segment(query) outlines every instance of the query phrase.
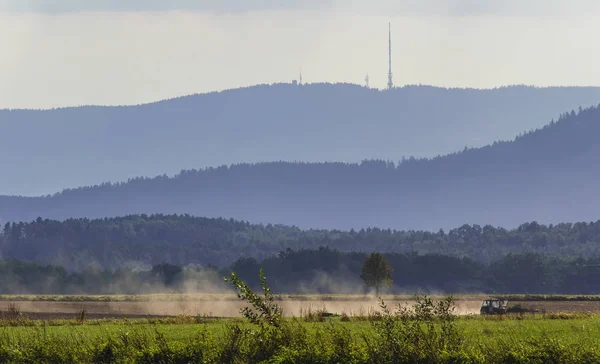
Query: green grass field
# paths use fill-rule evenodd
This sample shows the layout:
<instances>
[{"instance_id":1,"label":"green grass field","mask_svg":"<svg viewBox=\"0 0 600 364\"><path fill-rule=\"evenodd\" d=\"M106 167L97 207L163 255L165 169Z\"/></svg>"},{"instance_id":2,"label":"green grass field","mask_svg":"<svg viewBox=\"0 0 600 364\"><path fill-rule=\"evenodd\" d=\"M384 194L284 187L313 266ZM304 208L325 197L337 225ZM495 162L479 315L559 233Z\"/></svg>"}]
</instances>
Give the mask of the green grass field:
<instances>
[{"instance_id":1,"label":"green grass field","mask_svg":"<svg viewBox=\"0 0 600 364\"><path fill-rule=\"evenodd\" d=\"M454 315L452 299L440 297L384 296L387 302L414 300L412 308L400 305L388 312L383 305L380 310L331 316L325 309L305 310L296 318L284 318L275 303L289 301L347 301L372 300L374 297L343 295L273 295L269 293L263 297L240 286L246 301L259 316L248 315L231 318L219 318L202 315L181 315L172 317L120 318L89 318L85 307L96 305L90 302L108 302L118 310L128 305L153 301L163 302L205 300L219 302L240 299L234 295L178 295L170 294L135 296L1 296L5 306L0 316L0 363L278 363L574 363L600 363L600 314L574 310L574 306L595 307L598 296L509 296L511 300L540 302L566 310L547 313L493 316L467 315ZM81 309L68 320L50 316L45 320L18 309L21 301L34 301L37 308L54 304ZM476 302L488 296L464 295L456 297L457 307L467 301Z\"/></svg>"},{"instance_id":2,"label":"green grass field","mask_svg":"<svg viewBox=\"0 0 600 364\"><path fill-rule=\"evenodd\" d=\"M320 319L315 322L307 322L306 318L286 319L282 329L251 324L241 319L213 319L202 317L181 316L166 319L110 320L31 322L25 319L0 321L0 362L32 362L65 363L69 362L180 363L250 363L254 362L277 363L350 363L389 362L378 356L392 344L380 331L382 322L372 318L352 318L344 322L340 317ZM460 318L454 323L462 341L458 349L436 352L434 356L424 354L423 362L457 362L566 362L595 362L600 359L600 315L536 315L492 317L473 316ZM408 357L396 362L413 362L414 357ZM426 336L417 340L428 341Z\"/></svg>"}]
</instances>

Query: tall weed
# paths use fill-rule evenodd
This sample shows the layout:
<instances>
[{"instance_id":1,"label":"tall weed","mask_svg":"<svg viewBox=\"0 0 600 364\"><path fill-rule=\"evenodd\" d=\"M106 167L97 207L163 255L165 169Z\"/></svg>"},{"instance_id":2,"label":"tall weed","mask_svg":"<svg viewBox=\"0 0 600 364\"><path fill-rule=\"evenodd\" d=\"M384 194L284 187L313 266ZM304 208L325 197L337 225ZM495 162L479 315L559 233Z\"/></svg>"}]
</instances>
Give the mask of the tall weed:
<instances>
[{"instance_id":1,"label":"tall weed","mask_svg":"<svg viewBox=\"0 0 600 364\"><path fill-rule=\"evenodd\" d=\"M449 357L460 356L464 340L463 335L456 324L455 304L452 296L440 301L436 302L426 295L415 295L415 302L412 307L398 305L396 310L392 312L380 297L381 320L372 322L376 337L367 344L370 360L379 363L415 363L420 362L435 363L442 362Z\"/></svg>"}]
</instances>

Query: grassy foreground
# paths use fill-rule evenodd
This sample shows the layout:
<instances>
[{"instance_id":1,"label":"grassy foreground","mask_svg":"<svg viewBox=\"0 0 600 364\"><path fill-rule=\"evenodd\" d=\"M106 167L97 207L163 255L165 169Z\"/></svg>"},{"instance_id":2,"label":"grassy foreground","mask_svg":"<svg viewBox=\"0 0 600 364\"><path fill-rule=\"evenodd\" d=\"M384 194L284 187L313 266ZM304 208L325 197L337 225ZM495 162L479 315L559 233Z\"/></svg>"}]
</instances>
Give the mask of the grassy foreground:
<instances>
[{"instance_id":1,"label":"grassy foreground","mask_svg":"<svg viewBox=\"0 0 600 364\"><path fill-rule=\"evenodd\" d=\"M443 321L435 321L433 335L427 331L428 322L420 321L418 330L410 329L383 317L324 318L315 314L295 319L283 319L279 327L262 324L252 324L240 319L211 319L199 317L179 317L170 319L144 320L76 321L33 322L25 320L2 321L0 329L0 362L94 363L330 363L412 363L417 362L480 363L521 362L588 363L600 361L600 315L548 315L515 316L499 318L463 317L452 321L453 327L445 338L441 336Z\"/></svg>"},{"instance_id":2,"label":"grassy foreground","mask_svg":"<svg viewBox=\"0 0 600 364\"><path fill-rule=\"evenodd\" d=\"M375 364L400 363L589 363L600 362L600 315L575 314L510 315L489 317L455 315L453 297L437 299L416 294L412 307L401 305L391 309L381 299L380 310L361 316L332 316L324 311L304 311L300 318L285 318L275 296L271 291L261 270L262 296L256 293L233 273L227 280L237 292L237 297L248 304L241 312L243 318L220 319L198 316L127 320L87 320L85 310L76 319L43 321L29 320L12 305L0 320L0 363L284 363L371 363Z\"/></svg>"}]
</instances>

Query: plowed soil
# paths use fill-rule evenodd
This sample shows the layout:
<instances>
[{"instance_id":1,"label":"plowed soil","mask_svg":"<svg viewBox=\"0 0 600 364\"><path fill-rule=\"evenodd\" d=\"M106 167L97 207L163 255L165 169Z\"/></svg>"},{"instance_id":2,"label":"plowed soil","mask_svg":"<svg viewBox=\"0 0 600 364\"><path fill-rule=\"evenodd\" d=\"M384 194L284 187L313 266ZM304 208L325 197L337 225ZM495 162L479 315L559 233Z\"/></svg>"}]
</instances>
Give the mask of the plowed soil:
<instances>
[{"instance_id":1,"label":"plowed soil","mask_svg":"<svg viewBox=\"0 0 600 364\"><path fill-rule=\"evenodd\" d=\"M88 318L109 318L164 317L182 315L203 315L215 317L238 317L240 308L244 306L243 302L230 300L215 300L211 301L137 302L50 302L28 301L0 302L0 312L6 317L10 305L28 317L34 319L54 319L61 318L72 319L85 310ZM353 315L366 315L370 312L379 310L377 300L367 301L363 300L325 301L286 300L279 302L286 316L301 316L308 311L324 310L331 313ZM571 313L600 313L600 302L557 301L543 302L527 302L511 301L510 304L520 304L526 308L548 313L566 312ZM458 300L456 304L457 310L460 314L478 314L481 300ZM393 308L398 304L411 304L411 301L387 301L388 307Z\"/></svg>"}]
</instances>

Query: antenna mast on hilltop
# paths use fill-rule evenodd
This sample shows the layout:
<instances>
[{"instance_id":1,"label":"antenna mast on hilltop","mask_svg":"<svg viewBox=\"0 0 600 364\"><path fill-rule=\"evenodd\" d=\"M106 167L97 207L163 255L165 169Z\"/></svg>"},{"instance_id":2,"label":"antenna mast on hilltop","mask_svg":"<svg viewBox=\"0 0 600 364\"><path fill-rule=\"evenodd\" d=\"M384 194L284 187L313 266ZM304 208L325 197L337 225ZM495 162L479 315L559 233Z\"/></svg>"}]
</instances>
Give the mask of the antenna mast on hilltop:
<instances>
[{"instance_id":1,"label":"antenna mast on hilltop","mask_svg":"<svg viewBox=\"0 0 600 364\"><path fill-rule=\"evenodd\" d=\"M389 43L389 62L388 81L388 89L392 89L394 87L393 82L392 63L392 52L391 33L391 23L389 23L389 39L388 37Z\"/></svg>"},{"instance_id":2,"label":"antenna mast on hilltop","mask_svg":"<svg viewBox=\"0 0 600 364\"><path fill-rule=\"evenodd\" d=\"M303 84L302 71L302 66L300 69L299 82L300 86L301 85Z\"/></svg>"}]
</instances>

